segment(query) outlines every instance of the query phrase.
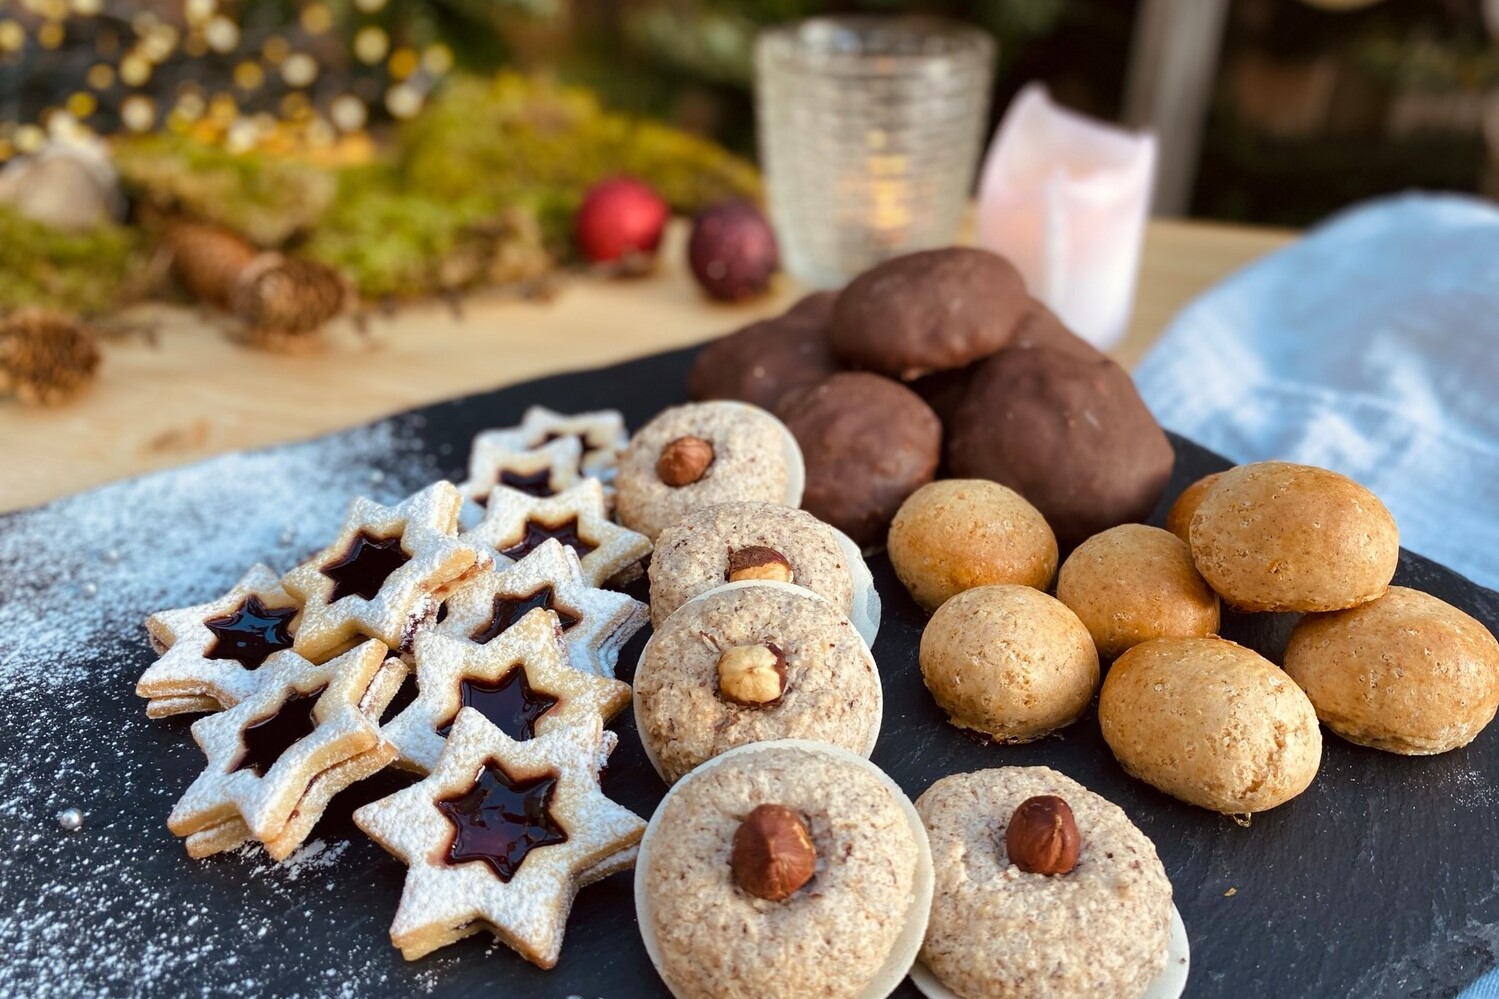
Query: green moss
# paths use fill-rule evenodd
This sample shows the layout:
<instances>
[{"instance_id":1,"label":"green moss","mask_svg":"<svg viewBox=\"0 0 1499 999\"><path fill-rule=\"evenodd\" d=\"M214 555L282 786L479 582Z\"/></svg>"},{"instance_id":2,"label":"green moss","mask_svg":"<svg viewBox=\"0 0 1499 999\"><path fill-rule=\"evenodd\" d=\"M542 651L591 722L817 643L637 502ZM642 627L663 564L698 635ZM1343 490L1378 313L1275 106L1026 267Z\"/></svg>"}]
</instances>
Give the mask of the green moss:
<instances>
[{"instance_id":1,"label":"green moss","mask_svg":"<svg viewBox=\"0 0 1499 999\"><path fill-rule=\"evenodd\" d=\"M67 233L25 218L9 207L0 206L0 310L6 311L25 305L49 306L82 314L101 313L119 306L131 277L136 274L141 262L139 236L132 230L107 224L85 233Z\"/></svg>"},{"instance_id":2,"label":"green moss","mask_svg":"<svg viewBox=\"0 0 1499 999\"><path fill-rule=\"evenodd\" d=\"M655 123L606 111L590 91L506 72L492 78L452 78L418 118L397 130L385 159L373 164L329 169L256 152L238 154L183 136L153 136L123 141L117 154L121 173L134 195L163 212L181 212L229 227L264 247L280 246L291 240L310 256L348 271L364 297L417 297L478 284L529 281L571 252L571 219L587 187L605 176L629 172L653 184L675 208L688 213L727 196L759 196L756 168L710 142Z\"/></svg>"},{"instance_id":3,"label":"green moss","mask_svg":"<svg viewBox=\"0 0 1499 999\"><path fill-rule=\"evenodd\" d=\"M277 247L296 234L312 230L332 203L338 184L331 171L284 157L253 153L233 153L221 147L185 135L155 134L122 138L115 147L115 161L128 192L163 213L181 213L230 228L261 247Z\"/></svg>"}]
</instances>

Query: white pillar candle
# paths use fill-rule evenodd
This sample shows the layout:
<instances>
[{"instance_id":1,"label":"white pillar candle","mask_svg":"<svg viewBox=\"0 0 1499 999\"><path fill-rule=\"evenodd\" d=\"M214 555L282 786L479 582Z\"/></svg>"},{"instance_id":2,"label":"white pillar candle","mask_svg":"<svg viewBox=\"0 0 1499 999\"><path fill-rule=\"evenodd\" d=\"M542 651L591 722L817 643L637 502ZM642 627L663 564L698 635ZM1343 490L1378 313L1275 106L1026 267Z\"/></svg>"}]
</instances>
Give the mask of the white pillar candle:
<instances>
[{"instance_id":1,"label":"white pillar candle","mask_svg":"<svg viewBox=\"0 0 1499 999\"><path fill-rule=\"evenodd\" d=\"M1018 94L999 126L984 165L979 194L978 235L980 244L1009 258L1023 274L1032 295L1046 303L1071 329L1103 349L1120 341L1129 322L1156 162L1156 141L1152 134L1130 132L1066 110L1054 102L1044 86L1032 83Z\"/></svg>"}]
</instances>

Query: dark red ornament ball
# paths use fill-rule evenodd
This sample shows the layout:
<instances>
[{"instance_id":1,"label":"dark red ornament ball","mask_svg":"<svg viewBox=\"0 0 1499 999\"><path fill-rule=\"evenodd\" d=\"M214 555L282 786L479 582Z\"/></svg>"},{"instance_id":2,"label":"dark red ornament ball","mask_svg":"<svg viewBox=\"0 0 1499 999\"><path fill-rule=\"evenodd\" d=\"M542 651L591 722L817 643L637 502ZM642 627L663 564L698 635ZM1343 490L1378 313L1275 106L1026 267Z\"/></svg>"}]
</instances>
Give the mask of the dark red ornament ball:
<instances>
[{"instance_id":1,"label":"dark red ornament ball","mask_svg":"<svg viewBox=\"0 0 1499 999\"><path fill-rule=\"evenodd\" d=\"M757 208L747 201L728 201L706 208L695 218L688 248L688 260L693 273L706 293L715 300L733 301L747 299L766 292L773 274L779 269L779 253L773 229Z\"/></svg>"},{"instance_id":2,"label":"dark red ornament ball","mask_svg":"<svg viewBox=\"0 0 1499 999\"><path fill-rule=\"evenodd\" d=\"M621 176L598 182L586 194L575 216L575 235L577 246L585 258L594 263L611 263L629 256L653 257L659 246L670 211L668 203L647 184L633 177Z\"/></svg>"}]
</instances>

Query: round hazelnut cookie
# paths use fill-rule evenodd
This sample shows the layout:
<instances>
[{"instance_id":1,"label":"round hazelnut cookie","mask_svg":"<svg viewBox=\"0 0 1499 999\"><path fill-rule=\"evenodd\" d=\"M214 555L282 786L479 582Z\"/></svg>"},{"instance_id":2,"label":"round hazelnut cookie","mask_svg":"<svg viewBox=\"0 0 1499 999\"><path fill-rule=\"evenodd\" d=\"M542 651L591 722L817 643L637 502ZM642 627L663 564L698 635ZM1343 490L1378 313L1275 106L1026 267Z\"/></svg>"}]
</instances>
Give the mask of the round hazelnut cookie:
<instances>
[{"instance_id":1,"label":"round hazelnut cookie","mask_svg":"<svg viewBox=\"0 0 1499 999\"><path fill-rule=\"evenodd\" d=\"M1161 497L1174 465L1174 450L1124 370L1105 356L1090 360L1040 345L1027 349L1006 349L983 363L952 420L946 446L947 467L955 477L990 479L1015 489L1041 511L1064 550L1115 524L1145 521Z\"/></svg>"},{"instance_id":2,"label":"round hazelnut cookie","mask_svg":"<svg viewBox=\"0 0 1499 999\"><path fill-rule=\"evenodd\" d=\"M1057 580L1056 597L1073 610L1088 629L1101 656L1110 660L1141 642L1160 637L1205 637L1217 634L1220 620L1218 597L1196 571L1188 544L1164 529L1139 524L1118 525L1093 537L1075 549L1063 565Z\"/></svg>"},{"instance_id":3,"label":"round hazelnut cookie","mask_svg":"<svg viewBox=\"0 0 1499 999\"><path fill-rule=\"evenodd\" d=\"M732 501L767 501L795 507L801 503L805 472L800 449L787 427L765 410L737 401L708 401L667 408L638 431L620 457L616 483L616 510L620 523L654 540L665 527L696 509Z\"/></svg>"},{"instance_id":4,"label":"round hazelnut cookie","mask_svg":"<svg viewBox=\"0 0 1499 999\"><path fill-rule=\"evenodd\" d=\"M1206 495L1221 477L1223 473L1219 472L1210 474L1195 481L1180 493L1169 509L1166 519L1166 530L1190 545L1190 527L1191 521Z\"/></svg>"},{"instance_id":5,"label":"round hazelnut cookie","mask_svg":"<svg viewBox=\"0 0 1499 999\"><path fill-rule=\"evenodd\" d=\"M784 740L741 747L704 764L673 787L655 811L641 841L634 883L635 905L644 946L675 999L882 999L899 987L920 949L932 897L933 873L925 829L913 806L894 782L874 765L837 747L801 740Z\"/></svg>"},{"instance_id":6,"label":"round hazelnut cookie","mask_svg":"<svg viewBox=\"0 0 1499 999\"><path fill-rule=\"evenodd\" d=\"M1478 620L1436 597L1407 587L1391 586L1383 596L1353 609L1304 616L1293 631L1285 656L1285 670L1306 692L1322 722L1338 735L1357 744L1405 755L1432 755L1468 745L1493 719L1499 706L1499 642Z\"/></svg>"},{"instance_id":7,"label":"round hazelnut cookie","mask_svg":"<svg viewBox=\"0 0 1499 999\"><path fill-rule=\"evenodd\" d=\"M902 255L870 268L847 285L834 306L829 338L835 356L849 365L908 381L934 371L959 368L1006 346L1027 311L1030 300L1019 272L1004 257L976 248L951 247Z\"/></svg>"},{"instance_id":8,"label":"round hazelnut cookie","mask_svg":"<svg viewBox=\"0 0 1499 999\"><path fill-rule=\"evenodd\" d=\"M878 736L883 706L881 681L873 656L853 625L834 605L810 590L787 583L752 581L727 584L685 602L656 630L642 652L634 678L634 707L637 726L648 759L669 784L706 760L743 744L785 738L816 739L868 757Z\"/></svg>"},{"instance_id":9,"label":"round hazelnut cookie","mask_svg":"<svg viewBox=\"0 0 1499 999\"><path fill-rule=\"evenodd\" d=\"M979 732L1005 744L1032 741L1073 722L1087 709L1099 682L1099 661L1091 636L1076 615L1058 600L1032 587L1019 585L987 585L965 590L944 603L931 618L921 636L919 659L924 682L953 725Z\"/></svg>"},{"instance_id":10,"label":"round hazelnut cookie","mask_svg":"<svg viewBox=\"0 0 1499 999\"><path fill-rule=\"evenodd\" d=\"M1172 887L1153 845L1118 806L1048 767L1006 767L948 776L937 781L915 801L927 828L936 876L932 909L919 962L959 999L1068 999L1079 996L1141 997L1165 969L1173 919Z\"/></svg>"},{"instance_id":11,"label":"round hazelnut cookie","mask_svg":"<svg viewBox=\"0 0 1499 999\"><path fill-rule=\"evenodd\" d=\"M946 479L922 486L903 503L892 522L886 547L896 574L918 604L931 613L958 592L987 584L1011 583L1047 590L1056 571L1058 555L1057 541L1040 513L1018 493L1000 484L983 480Z\"/></svg>"},{"instance_id":12,"label":"round hazelnut cookie","mask_svg":"<svg viewBox=\"0 0 1499 999\"><path fill-rule=\"evenodd\" d=\"M1197 570L1230 606L1243 611L1315 612L1347 609L1382 595L1393 577L1399 558L1399 534L1392 515L1371 491L1346 476L1322 468L1281 462L1263 462L1226 470L1203 498L1190 523L1189 540Z\"/></svg>"},{"instance_id":13,"label":"round hazelnut cookie","mask_svg":"<svg viewBox=\"0 0 1499 999\"><path fill-rule=\"evenodd\" d=\"M688 377L689 395L696 400L721 399L739 400L771 410L787 392L812 385L841 368L828 347L827 328L836 292L822 292L806 296L783 315L753 323L705 345L695 359Z\"/></svg>"},{"instance_id":14,"label":"round hazelnut cookie","mask_svg":"<svg viewBox=\"0 0 1499 999\"><path fill-rule=\"evenodd\" d=\"M942 430L937 416L913 391L894 381L869 372L845 372L831 376L810 389L788 396L777 410L802 448L806 464L806 487L800 504L815 516L843 532L864 550L883 542L888 525L903 501L914 491L933 479L940 456Z\"/></svg>"},{"instance_id":15,"label":"round hazelnut cookie","mask_svg":"<svg viewBox=\"0 0 1499 999\"><path fill-rule=\"evenodd\" d=\"M1114 662L1100 692L1098 714L1103 736L1119 763L1132 775L1185 802L1227 815L1266 811L1289 800L1309 787L1321 762L1322 741L1315 710L1303 691L1282 671L1251 650L1219 638L1157 638L1135 646Z\"/></svg>"},{"instance_id":16,"label":"round hazelnut cookie","mask_svg":"<svg viewBox=\"0 0 1499 999\"><path fill-rule=\"evenodd\" d=\"M688 599L733 581L764 580L792 583L815 591L851 619L868 645L873 645L881 616L879 595L865 560L849 538L804 511L762 501L723 504L694 511L664 530L657 540L650 567L650 607L653 626L658 627Z\"/></svg>"}]
</instances>

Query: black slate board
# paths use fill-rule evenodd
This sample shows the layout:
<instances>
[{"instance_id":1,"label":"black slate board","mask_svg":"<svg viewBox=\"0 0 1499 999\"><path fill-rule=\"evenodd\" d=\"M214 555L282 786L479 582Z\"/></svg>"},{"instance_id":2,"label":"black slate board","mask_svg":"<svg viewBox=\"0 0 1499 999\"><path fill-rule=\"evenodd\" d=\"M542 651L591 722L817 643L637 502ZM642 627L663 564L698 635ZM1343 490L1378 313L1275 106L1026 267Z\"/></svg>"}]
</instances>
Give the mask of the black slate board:
<instances>
[{"instance_id":1,"label":"black slate board","mask_svg":"<svg viewBox=\"0 0 1499 999\"><path fill-rule=\"evenodd\" d=\"M409 966L389 947L385 933L400 891L404 868L354 830L347 816L359 804L401 786L401 778L383 776L343 794L314 836L336 847L291 872L267 868L264 855L234 854L191 862L164 827L165 814L202 764L183 719L147 723L131 687L151 656L134 626L90 641L87 684L55 702L33 697L18 683L0 704L0 994L488 995L628 999L665 994L635 934L629 875L587 889L577 901L559 967L544 974L478 936ZM1286 806L1255 817L1251 829L1175 801L1124 775L1103 744L1093 712L1059 736L1020 748L984 746L949 727L922 686L915 657L923 619L881 556L872 563L886 612L875 652L885 682L885 723L874 759L914 797L941 775L985 766L1047 764L1119 803L1155 842L1171 877L1192 945L1191 996L1450 996L1499 960L1499 725L1467 748L1435 758L1400 758L1327 738L1322 769L1310 790ZM410 488L437 471L458 477L473 433L515 421L526 406L540 402L565 411L614 406L636 427L664 406L679 401L690 352L678 352L593 372L570 374L427 408L398 421L405 446L381 454L375 476L389 489ZM1499 596L1408 552L1396 581L1435 593L1499 630ZM604 788L616 799L647 817L663 792L635 740L627 714ZM0 608L49 613L40 603L60 585L43 549L23 560L13 544L0 567ZM1277 658L1291 622L1284 617L1233 618L1224 633ZM38 515L68 516L110 496L108 488L57 507L0 517L0 539L35 536ZM1168 495L1227 462L1178 438L1178 468ZM45 669L46 651L0 633L0 663ZM64 833L53 819L58 806L83 805L90 816L82 832ZM149 533L150 518L86 529ZM203 523L205 552L234 521ZM621 674L628 679L642 635L621 658ZM265 557L284 568L288 553L265 541ZM142 481L170 490L175 471ZM216 592L173 593L176 606ZM133 622L154 607L123 607Z\"/></svg>"}]
</instances>

